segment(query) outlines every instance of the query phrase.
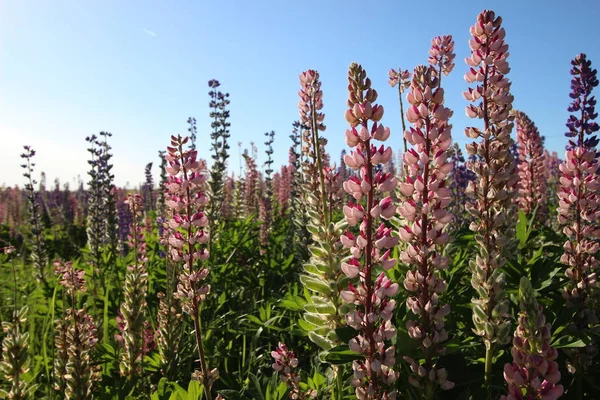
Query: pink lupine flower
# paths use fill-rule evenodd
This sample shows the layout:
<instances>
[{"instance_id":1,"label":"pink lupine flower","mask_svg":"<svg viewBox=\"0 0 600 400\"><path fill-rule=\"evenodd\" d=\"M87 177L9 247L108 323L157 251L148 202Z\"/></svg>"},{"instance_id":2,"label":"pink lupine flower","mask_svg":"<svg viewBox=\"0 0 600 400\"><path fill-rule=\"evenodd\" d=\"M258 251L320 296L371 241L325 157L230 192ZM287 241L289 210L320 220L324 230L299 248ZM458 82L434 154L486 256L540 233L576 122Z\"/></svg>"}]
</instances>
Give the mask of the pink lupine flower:
<instances>
[{"instance_id":1,"label":"pink lupine flower","mask_svg":"<svg viewBox=\"0 0 600 400\"><path fill-rule=\"evenodd\" d=\"M377 226L377 219L387 216L387 209L392 206L385 196L382 200L378 185L393 190L396 184L395 178L390 174L375 173L375 167L392 155L383 146L378 148L373 142L376 136L383 140L389 136L389 129L379 124L384 109L375 103L378 94L371 86L371 82L361 65L354 63L349 68L349 94L346 118L351 127L345 136L357 139L352 151L344 157L347 166L359 173L344 183L344 190L355 198L356 203L351 201L343 210L349 226L359 225L359 232L356 236L348 232L343 235L342 244L350 249L351 256L348 262L342 264L341 269L351 279L359 278L357 285L350 283L347 290L341 293L342 299L355 307L346 316L346 323L358 331L358 335L349 342L350 349L364 354L364 360L353 362L354 376L352 382L358 399L396 399L396 393L392 386L399 374L393 370L395 349L385 343L395 334L395 329L390 321L395 302L391 297L397 293L398 285L392 282L382 273L374 278L374 268L378 265L391 269L396 261L389 259L389 249L396 245L398 238L391 238L391 230L383 222ZM364 198L366 210L359 201Z\"/></svg>"},{"instance_id":2,"label":"pink lupine flower","mask_svg":"<svg viewBox=\"0 0 600 400\"><path fill-rule=\"evenodd\" d=\"M432 39L432 45L429 52L430 56L428 60L429 64L437 68L438 78L440 82L437 84L441 84L441 78L442 74L448 76L454 67L455 65L454 60L455 56L454 51L454 43L452 35L445 35L443 36L437 36Z\"/></svg>"},{"instance_id":3,"label":"pink lupine flower","mask_svg":"<svg viewBox=\"0 0 600 400\"><path fill-rule=\"evenodd\" d=\"M507 233L514 224L510 217L511 200L517 176L511 148L513 141L510 136L513 126L511 114L513 97L510 93L510 83L505 74L509 72L508 61L508 45L504 42L505 30L501 25L502 19L489 10L485 10L478 15L476 24L469 29L472 36L470 41L471 55L464 60L469 67L464 80L477 85L463 93L466 100L473 102L465 109L469 118L483 118L483 129L468 126L464 131L467 137L482 140L466 144L466 151L474 158L467 163L467 167L479 177L469 183L466 193L474 198L465 207L475 217L469 228L476 233L478 252L473 268L472 286L481 296L473 301L473 318L476 334L483 337L486 348L486 383L490 381L494 343L504 344L510 340L509 304L504 292L504 275L498 271L505 264L507 252L510 248Z\"/></svg>"},{"instance_id":4,"label":"pink lupine flower","mask_svg":"<svg viewBox=\"0 0 600 400\"><path fill-rule=\"evenodd\" d=\"M445 281L438 276L438 271L447 268L448 260L441 255L441 248L449 240L444 228L453 218L446 210L449 204L449 191L447 187L447 177L452 169L452 164L446 161L448 148L451 144L451 126L448 121L453 112L444 106L443 90L439 85L439 79L433 66L417 66L414 72L410 91L407 97L411 108L419 110L413 121L414 126L403 134L413 147L410 153L406 153L404 160L408 173L401 184L402 201L398 210L408 223L400 229L400 238L409 245L400 255L401 259L412 267L408 272L403 285L412 295L406 300L409 307L418 319L408 321L407 328L410 337L419 341L424 357L423 363L405 356L414 374L410 378L411 384L417 387L433 387L437 385L444 389L450 389L455 385L447 379L447 375L435 362L436 355L444 351L443 343L449 337L444 328L444 317L450 312L450 306L439 304L439 296L446 288ZM432 389L423 389L429 393Z\"/></svg>"},{"instance_id":5,"label":"pink lupine flower","mask_svg":"<svg viewBox=\"0 0 600 400\"><path fill-rule=\"evenodd\" d=\"M251 144L252 153L250 155L246 149L243 155L245 162L246 169L244 183L244 209L246 216L256 215L258 213L259 203L258 193L259 185L259 174L256 162L256 147L252 141Z\"/></svg>"},{"instance_id":6,"label":"pink lupine flower","mask_svg":"<svg viewBox=\"0 0 600 400\"><path fill-rule=\"evenodd\" d=\"M328 212L326 187L324 167L328 165L325 149L326 140L319 133L325 131L323 107L323 93L318 71L312 70L306 70L300 74L299 78L301 87L299 94L300 98L298 105L301 125L303 129L302 140L302 152L305 156L302 165L302 170L308 191L318 200L317 209L327 224L331 216Z\"/></svg>"},{"instance_id":7,"label":"pink lupine flower","mask_svg":"<svg viewBox=\"0 0 600 400\"><path fill-rule=\"evenodd\" d=\"M406 129L404 107L402 95L410 86L411 72L408 70L403 70L399 67L398 70L390 69L389 74L389 83L392 88L398 85L398 96L400 107L400 113L403 131L407 130ZM403 139L404 145L404 152L408 151L407 150L407 143L405 138Z\"/></svg>"},{"instance_id":8,"label":"pink lupine flower","mask_svg":"<svg viewBox=\"0 0 600 400\"><path fill-rule=\"evenodd\" d=\"M271 356L274 360L272 367L275 371L279 373L281 381L285 383L291 391L288 394L288 398L293 399L303 399L314 398L318 395L317 391L310 389L304 392L300 388L300 382L301 378L299 374L295 371L298 366L298 360L296 357L294 352L288 350L286 344L279 342L277 349L271 352Z\"/></svg>"},{"instance_id":9,"label":"pink lupine flower","mask_svg":"<svg viewBox=\"0 0 600 400\"><path fill-rule=\"evenodd\" d=\"M201 303L205 300L210 291L210 285L205 281L210 271L200 262L207 259L209 255L206 245L208 238L207 228L208 221L204 214L207 198L204 192L207 176L205 172L205 163L197 159L198 152L194 150L184 150L184 146L188 141L187 137L183 138L179 136L171 136L171 146L167 147L168 177L167 181L168 199L167 204L173 213L169 224L171 228L169 242L171 246L170 257L174 262L183 264L174 296L182 301L182 309L193 318L201 372L196 374L206 387L205 393L207 400L212 400L211 389L213 382L218 376L218 371L208 369L205 357L199 311Z\"/></svg>"},{"instance_id":10,"label":"pink lupine flower","mask_svg":"<svg viewBox=\"0 0 600 400\"><path fill-rule=\"evenodd\" d=\"M504 365L504 377L508 385L508 396L502 396L500 400L511 400L532 399L555 400L562 396L564 389L558 383L561 377L556 360L558 353L556 349L551 346L551 324L546 322L542 307L535 298L535 293L527 279L523 277L520 283L520 297L521 311L518 318L519 323L514 333L513 346L511 352L513 359L513 363Z\"/></svg>"},{"instance_id":11,"label":"pink lupine flower","mask_svg":"<svg viewBox=\"0 0 600 400\"><path fill-rule=\"evenodd\" d=\"M544 160L544 151L542 139L536 126L526 114L517 110L515 114L518 150L519 157L518 164L519 181L518 186L519 198L518 196L519 207L527 214L531 214L537 206L538 208L538 215L542 216L546 214L546 200L547 202L545 167Z\"/></svg>"}]
</instances>

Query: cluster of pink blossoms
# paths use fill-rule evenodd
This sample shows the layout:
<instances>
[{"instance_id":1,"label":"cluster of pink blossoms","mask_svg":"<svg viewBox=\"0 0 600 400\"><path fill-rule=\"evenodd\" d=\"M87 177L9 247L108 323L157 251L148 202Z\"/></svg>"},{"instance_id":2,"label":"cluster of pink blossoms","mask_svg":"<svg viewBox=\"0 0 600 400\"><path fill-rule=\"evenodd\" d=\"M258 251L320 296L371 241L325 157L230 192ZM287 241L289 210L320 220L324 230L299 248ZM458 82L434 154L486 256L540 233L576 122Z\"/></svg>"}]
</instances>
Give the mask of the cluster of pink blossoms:
<instances>
[{"instance_id":1,"label":"cluster of pink blossoms","mask_svg":"<svg viewBox=\"0 0 600 400\"><path fill-rule=\"evenodd\" d=\"M391 132L379 122L383 115L383 107L374 103L377 98L377 92L371 88L371 82L361 65L354 63L349 68L349 89L348 107L345 116L351 127L346 132L346 142L353 150L343 158L347 166L358 173L343 183L344 190L352 196L356 202L351 201L343 209L346 220L351 228L359 225L359 234L355 235L348 231L340 237L343 246L350 249L351 258L340 266L349 279L359 278L356 285L350 283L348 289L340 294L345 303L354 304L354 310L346 314L346 323L360 333L348 343L351 349L364 355L364 360L353 362L354 376L352 380L357 398L361 400L382 399L396 399L396 391L393 385L399 374L392 369L395 363L395 347L385 344L395 335L395 329L391 321L395 302L392 298L400 288L382 273L375 277L375 267L380 266L385 270L392 268L397 261L390 258L391 249L398 243L398 238L391 236L392 228L381 222L377 227L377 219L389 220L395 215L396 209L389 195L379 199L382 193L391 192L396 186L396 180L390 172L375 171L377 166L388 162L392 154L390 147L376 146L372 140L386 141Z\"/></svg>"},{"instance_id":2,"label":"cluster of pink blossoms","mask_svg":"<svg viewBox=\"0 0 600 400\"><path fill-rule=\"evenodd\" d=\"M513 345L511 352L513 359L513 363L504 365L504 377L508 384L508 396L502 396L500 400L525 400L529 399L556 400L564 393L563 386L558 384L561 377L556 360L558 356L557 350L551 346L551 324L546 322L542 307L535 298L535 294L527 278L522 278L520 285L521 309L518 319L519 323L514 333Z\"/></svg>"},{"instance_id":3,"label":"cluster of pink blossoms","mask_svg":"<svg viewBox=\"0 0 600 400\"><path fill-rule=\"evenodd\" d=\"M444 318L450 311L450 306L439 304L439 296L446 288L446 282L439 277L437 271L448 267L448 259L441 254L441 247L448 243L449 237L444 228L454 218L446 210L451 202L451 192L447 185L447 178L453 167L447 159L447 151L451 144L451 126L448 122L453 112L444 106L444 90L439 87L438 79L434 66L417 66L414 72L410 91L407 96L410 106L407 111L407 120L414 125L403 134L413 147L403 155L408 174L400 185L403 201L398 210L408 223L400 228L400 238L409 245L400 255L401 261L413 267L406 275L404 286L411 295L407 300L407 306L419 318L407 322L409 337L420 341L424 357L423 364L405 356L415 374L408 379L416 388L435 383L444 389L450 389L455 385L447 379L446 369L435 367L434 358L445 351L442 343L449 339L444 327ZM422 378L429 381L423 384Z\"/></svg>"},{"instance_id":4,"label":"cluster of pink blossoms","mask_svg":"<svg viewBox=\"0 0 600 400\"><path fill-rule=\"evenodd\" d=\"M516 181L515 160L510 150L513 144L511 133L513 126L511 113L513 97L510 93L511 82L505 76L510 70L507 60L509 46L504 42L505 30L501 25L502 19L489 10L485 10L477 16L477 22L469 29L473 37L470 41L471 55L464 60L470 68L465 75L465 81L477 84L462 94L471 103L466 109L467 117L483 119L484 128L468 127L464 131L467 137L481 141L466 144L466 150L474 160L467 162L467 167L479 177L469 183L466 193L474 199L465 206L474 219L470 226L478 245L478 254L471 265L474 273L471 282L480 297L473 300L473 319L476 333L483 337L488 351L486 358L488 370L487 380L491 373L491 348L493 343L507 343L510 339L509 305L504 292L504 276L501 269L505 262L510 242L508 232L514 225L510 212L512 193Z\"/></svg>"},{"instance_id":5,"label":"cluster of pink blossoms","mask_svg":"<svg viewBox=\"0 0 600 400\"><path fill-rule=\"evenodd\" d=\"M546 210L543 209L547 199L547 193L544 154L544 150L541 136L537 128L531 119L523 112L517 111L515 113L518 150L519 157L518 164L518 170L519 176L518 189L519 195L518 199L520 208L527 214L532 213L537 206L538 208L538 214L544 215Z\"/></svg>"},{"instance_id":6,"label":"cluster of pink blossoms","mask_svg":"<svg viewBox=\"0 0 600 400\"><path fill-rule=\"evenodd\" d=\"M441 78L441 74L448 76L456 64L454 62L455 57L454 48L455 44L451 35L445 35L443 36L437 36L432 39L432 45L429 52L430 58L429 56L428 62L433 66L438 68L438 78Z\"/></svg>"},{"instance_id":7,"label":"cluster of pink blossoms","mask_svg":"<svg viewBox=\"0 0 600 400\"><path fill-rule=\"evenodd\" d=\"M274 370L280 374L280 379L287 385L290 390L288 397L291 399L302 399L313 398L317 396L317 392L315 390L311 389L305 392L301 391L300 386L300 375L295 371L298 366L298 360L296 357L294 352L288 350L285 344L280 342L276 350L272 351L271 355L274 360L272 367Z\"/></svg>"},{"instance_id":8,"label":"cluster of pink blossoms","mask_svg":"<svg viewBox=\"0 0 600 400\"><path fill-rule=\"evenodd\" d=\"M169 175L167 179L166 187L168 194L167 205L173 212L172 218L167 222L170 229L169 243L171 259L176 262L184 262L175 296L183 301L183 308L186 313L192 314L192 308L197 309L198 303L203 301L210 290L210 286L204 282L209 272L205 267L196 268L196 260L206 260L209 255L205 247L200 245L206 244L208 240L208 234L205 229L209 222L203 211L208 199L203 190L207 177L202 171L202 164L197 158L197 150L184 150L183 146L189 140L180 136L171 136L171 147L167 147L167 153L166 157L168 164L166 170Z\"/></svg>"},{"instance_id":9,"label":"cluster of pink blossoms","mask_svg":"<svg viewBox=\"0 0 600 400\"><path fill-rule=\"evenodd\" d=\"M326 166L325 153L325 148L326 140L320 136L319 132L325 131L324 119L325 115L321 111L323 107L323 92L321 89L321 83L318 72L314 70L308 70L301 73L299 77L301 88L298 94L300 98L298 105L301 124L303 130L302 139L302 152L305 156L305 160L302 164L303 173L310 192L314 193L319 202L317 208L322 216L328 215L326 211L327 206L326 202L325 171L322 169Z\"/></svg>"}]
</instances>

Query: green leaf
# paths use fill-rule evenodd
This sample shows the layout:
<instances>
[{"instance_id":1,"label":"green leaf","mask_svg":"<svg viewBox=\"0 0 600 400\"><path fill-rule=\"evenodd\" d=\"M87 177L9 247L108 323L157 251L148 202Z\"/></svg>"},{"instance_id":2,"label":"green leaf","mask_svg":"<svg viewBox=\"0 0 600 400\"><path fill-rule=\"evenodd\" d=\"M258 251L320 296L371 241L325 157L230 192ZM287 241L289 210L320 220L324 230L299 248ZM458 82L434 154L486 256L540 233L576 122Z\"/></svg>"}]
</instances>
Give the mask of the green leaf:
<instances>
[{"instance_id":1,"label":"green leaf","mask_svg":"<svg viewBox=\"0 0 600 400\"><path fill-rule=\"evenodd\" d=\"M578 348L585 347L587 344L580 338L575 337L570 335L566 335L559 338L552 342L552 346L556 348Z\"/></svg>"},{"instance_id":2,"label":"green leaf","mask_svg":"<svg viewBox=\"0 0 600 400\"><path fill-rule=\"evenodd\" d=\"M364 356L361 354L353 351L349 349L348 345L341 345L333 348L323 353L322 359L332 364L337 365L347 364L353 362L351 361L362 359Z\"/></svg>"},{"instance_id":3,"label":"green leaf","mask_svg":"<svg viewBox=\"0 0 600 400\"><path fill-rule=\"evenodd\" d=\"M187 399L190 400L201 400L203 393L203 391L204 387L197 380L193 379L189 382L187 394Z\"/></svg>"}]
</instances>

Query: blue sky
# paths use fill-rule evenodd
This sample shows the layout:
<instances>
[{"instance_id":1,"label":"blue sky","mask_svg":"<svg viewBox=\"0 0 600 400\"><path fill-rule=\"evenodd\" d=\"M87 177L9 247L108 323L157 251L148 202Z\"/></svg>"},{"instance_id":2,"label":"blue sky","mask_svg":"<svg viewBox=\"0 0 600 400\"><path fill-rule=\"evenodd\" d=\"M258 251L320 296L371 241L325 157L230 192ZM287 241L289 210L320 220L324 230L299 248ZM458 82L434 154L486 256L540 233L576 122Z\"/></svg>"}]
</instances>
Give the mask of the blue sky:
<instances>
[{"instance_id":1,"label":"blue sky","mask_svg":"<svg viewBox=\"0 0 600 400\"><path fill-rule=\"evenodd\" d=\"M363 65L380 95L379 102L387 109L383 121L393 132L388 144L399 150L402 142L396 90L387 85L387 70L400 66L411 69L427 61L431 37L451 33L456 41L456 68L444 81L447 105L454 110L453 138L463 146L466 141L462 128L473 123L465 116L462 92L466 90L464 58L468 55L469 29L482 9L488 7L503 17L511 53L509 60L516 108L526 112L539 127L549 149L564 153L569 85L569 62L577 53L586 52L596 67L600 66L599 0L566 1L562 0L478 1L315 1L236 0L212 1L6 1L0 2L0 142L4 150L0 162L0 185L23 184L20 155L24 143L36 148L37 172L46 171L49 183L55 178L73 183L78 175L86 182L87 158L85 136L104 130L112 133L116 184L133 186L144 180L144 165L152 160L158 165L157 151L168 145L170 134L187 132L186 118L194 116L198 122L200 156L209 157L208 79L217 78L231 97L231 170L238 172L237 141L247 148L252 140L259 146L259 166L264 162L264 131L276 130L275 159L277 165L287 162L288 136L297 114L298 73L310 68L319 70L323 84L329 152L336 161L344 145L347 68L353 60Z\"/></svg>"}]
</instances>

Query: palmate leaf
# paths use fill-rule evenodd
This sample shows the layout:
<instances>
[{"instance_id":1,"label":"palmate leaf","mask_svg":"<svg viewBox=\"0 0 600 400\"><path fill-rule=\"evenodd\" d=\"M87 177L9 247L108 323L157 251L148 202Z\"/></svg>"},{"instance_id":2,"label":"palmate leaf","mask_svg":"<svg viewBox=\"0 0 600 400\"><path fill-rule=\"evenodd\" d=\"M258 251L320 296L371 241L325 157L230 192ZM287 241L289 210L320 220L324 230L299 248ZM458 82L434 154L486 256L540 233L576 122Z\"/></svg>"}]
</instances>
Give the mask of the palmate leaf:
<instances>
[{"instance_id":1,"label":"palmate leaf","mask_svg":"<svg viewBox=\"0 0 600 400\"><path fill-rule=\"evenodd\" d=\"M332 364L337 365L349 364L356 360L362 359L365 357L361 354L350 350L348 344L343 344L345 345L340 345L321 353L321 359L322 359Z\"/></svg>"}]
</instances>

